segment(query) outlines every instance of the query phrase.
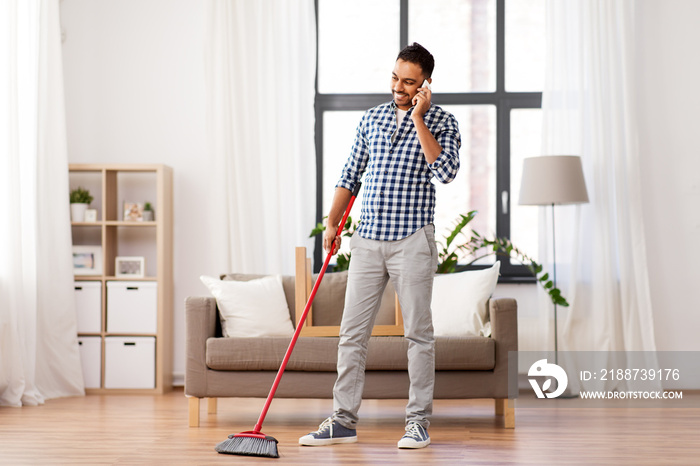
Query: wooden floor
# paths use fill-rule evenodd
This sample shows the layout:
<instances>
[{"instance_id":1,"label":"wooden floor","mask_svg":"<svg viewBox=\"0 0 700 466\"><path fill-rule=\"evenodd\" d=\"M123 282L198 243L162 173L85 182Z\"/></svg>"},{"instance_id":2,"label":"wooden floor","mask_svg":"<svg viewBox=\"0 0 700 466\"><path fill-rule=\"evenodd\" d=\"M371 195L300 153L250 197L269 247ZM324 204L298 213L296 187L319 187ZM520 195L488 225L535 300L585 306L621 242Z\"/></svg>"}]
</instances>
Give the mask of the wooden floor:
<instances>
[{"instance_id":1,"label":"wooden floor","mask_svg":"<svg viewBox=\"0 0 700 466\"><path fill-rule=\"evenodd\" d=\"M365 400L361 411L362 421L358 429L359 443L326 447L299 447L297 438L313 429L331 410L331 400L274 400L262 431L279 439L280 460L216 454L213 448L229 434L252 429L263 403L263 399L220 399L216 416L206 414L206 403L202 403L201 427L187 428L188 403L180 389L164 396L132 396L102 395L52 400L40 407L0 408L0 465L91 464L185 464L189 465L242 464L344 464L363 465L386 464L422 465L497 464L630 464L641 465L700 464L700 409L683 409L516 409L516 429L502 429L503 418L493 416L493 402L486 400L462 401L436 400L430 433L434 444L423 450L397 450L396 442L402 434L404 400Z\"/></svg>"}]
</instances>

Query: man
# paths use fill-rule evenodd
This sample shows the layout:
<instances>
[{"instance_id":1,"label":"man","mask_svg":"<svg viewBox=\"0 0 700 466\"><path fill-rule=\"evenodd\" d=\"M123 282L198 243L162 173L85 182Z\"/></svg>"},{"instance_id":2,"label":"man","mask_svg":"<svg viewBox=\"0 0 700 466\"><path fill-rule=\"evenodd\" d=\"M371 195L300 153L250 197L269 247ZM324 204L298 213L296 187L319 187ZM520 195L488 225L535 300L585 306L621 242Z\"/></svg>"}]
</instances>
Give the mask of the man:
<instances>
[{"instance_id":1,"label":"man","mask_svg":"<svg viewBox=\"0 0 700 466\"><path fill-rule=\"evenodd\" d=\"M359 124L351 153L336 188L323 239L324 248L336 252L340 246L340 237L335 242L337 228L356 184L366 175L360 225L351 239L351 255L344 313L341 324L337 366L338 376L334 389L334 413L320 425L318 430L300 438L300 445L325 445L357 442L356 430L364 383L364 370L368 342L387 280L391 279L399 298L403 316L405 337L408 341L409 398L406 410L406 431L398 444L399 448L424 448L431 442L427 431L432 408L434 377L434 342L431 309L432 285L438 259L434 236L435 189L430 180L434 177L443 184L453 181L459 168L460 136L456 120L452 115L431 103L430 81L434 65L432 54L415 42L399 53L392 73L391 86L393 101L368 110Z\"/></svg>"}]
</instances>

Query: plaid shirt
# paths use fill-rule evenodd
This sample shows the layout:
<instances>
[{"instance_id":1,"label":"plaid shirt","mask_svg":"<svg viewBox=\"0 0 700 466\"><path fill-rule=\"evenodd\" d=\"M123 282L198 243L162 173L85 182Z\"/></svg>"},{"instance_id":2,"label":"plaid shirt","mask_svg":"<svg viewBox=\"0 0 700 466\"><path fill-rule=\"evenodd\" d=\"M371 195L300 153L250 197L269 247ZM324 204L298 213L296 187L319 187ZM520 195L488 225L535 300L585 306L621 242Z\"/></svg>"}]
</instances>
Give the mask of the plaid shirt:
<instances>
[{"instance_id":1,"label":"plaid shirt","mask_svg":"<svg viewBox=\"0 0 700 466\"><path fill-rule=\"evenodd\" d=\"M396 106L393 101L370 109L364 115L358 126L351 154L343 170L341 178L336 187L342 187L352 191L365 173L366 178L363 184L364 193L361 218L358 234L367 239L390 241L398 240L409 236L421 228L433 222L435 206L435 188L431 181L433 177L443 183L449 183L454 179L460 167L458 151L461 143L458 125L454 116L433 104L424 116L424 122L443 149L436 161L428 165L423 152L411 116L413 108L409 109L392 143L392 135L397 131Z\"/></svg>"}]
</instances>

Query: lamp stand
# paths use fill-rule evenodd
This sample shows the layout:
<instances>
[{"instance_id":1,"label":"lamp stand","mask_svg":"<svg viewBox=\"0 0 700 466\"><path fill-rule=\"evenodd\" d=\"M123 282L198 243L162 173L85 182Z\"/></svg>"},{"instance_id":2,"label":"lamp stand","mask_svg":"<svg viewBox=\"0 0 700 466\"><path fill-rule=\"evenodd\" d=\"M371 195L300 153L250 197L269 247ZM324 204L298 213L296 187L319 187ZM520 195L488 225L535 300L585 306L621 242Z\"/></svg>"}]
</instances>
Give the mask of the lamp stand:
<instances>
[{"instance_id":1,"label":"lamp stand","mask_svg":"<svg viewBox=\"0 0 700 466\"><path fill-rule=\"evenodd\" d=\"M552 217L552 230L553 260L552 264L553 280L552 279L553 285L556 289L557 284L556 275L556 252L555 229L555 204L551 203ZM554 302L554 335L555 357L555 364L558 364L558 312L557 304ZM577 398L578 394L572 391L571 385L570 384L558 398Z\"/></svg>"},{"instance_id":2,"label":"lamp stand","mask_svg":"<svg viewBox=\"0 0 700 466\"><path fill-rule=\"evenodd\" d=\"M555 229L555 205L554 203L551 204L552 220L552 234L553 256L552 268L553 272L553 285L555 289L557 287L556 272L556 252ZM558 304L554 303L554 335L555 357L555 364L558 364L558 328L557 309L557 305Z\"/></svg>"}]
</instances>

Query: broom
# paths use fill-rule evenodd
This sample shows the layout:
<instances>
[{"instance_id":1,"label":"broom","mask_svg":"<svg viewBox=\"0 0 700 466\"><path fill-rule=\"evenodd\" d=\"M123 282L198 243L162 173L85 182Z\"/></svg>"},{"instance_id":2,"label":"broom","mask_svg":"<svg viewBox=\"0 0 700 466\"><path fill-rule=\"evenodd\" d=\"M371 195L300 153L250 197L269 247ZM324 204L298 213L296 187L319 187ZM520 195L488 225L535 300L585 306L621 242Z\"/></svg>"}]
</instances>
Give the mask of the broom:
<instances>
[{"instance_id":1,"label":"broom","mask_svg":"<svg viewBox=\"0 0 700 466\"><path fill-rule=\"evenodd\" d=\"M317 279L287 350L257 422L253 430L229 435L227 439L217 445L215 449L218 453L251 456L279 458L276 439L261 432L262 425L295 345L303 327L306 318L334 251L335 244L333 244L320 271ZM336 234L336 238L340 236L361 186L361 183L357 183Z\"/></svg>"}]
</instances>

